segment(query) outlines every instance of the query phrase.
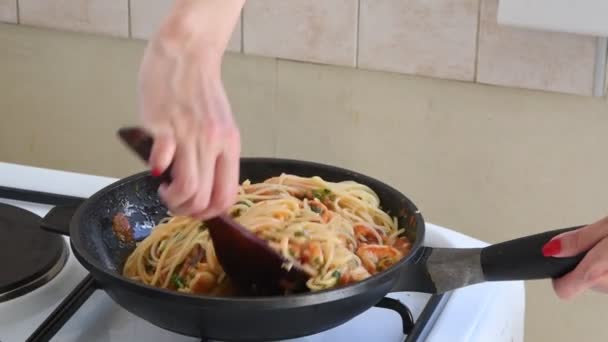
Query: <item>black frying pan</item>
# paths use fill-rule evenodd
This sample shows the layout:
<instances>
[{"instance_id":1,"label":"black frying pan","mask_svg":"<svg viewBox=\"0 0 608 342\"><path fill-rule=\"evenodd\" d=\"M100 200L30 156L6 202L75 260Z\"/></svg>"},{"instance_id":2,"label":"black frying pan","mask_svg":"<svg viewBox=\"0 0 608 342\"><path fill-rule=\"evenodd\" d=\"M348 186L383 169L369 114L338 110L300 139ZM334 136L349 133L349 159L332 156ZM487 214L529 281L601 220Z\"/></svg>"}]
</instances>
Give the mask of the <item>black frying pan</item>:
<instances>
[{"instance_id":1,"label":"black frying pan","mask_svg":"<svg viewBox=\"0 0 608 342\"><path fill-rule=\"evenodd\" d=\"M425 223L416 206L405 196L393 188L377 180L349 170L310 162L267 158L242 158L241 163L241 181L248 178L253 182L259 182L282 173L290 173L302 176L319 176L330 181L352 180L368 185L379 195L383 209L398 217L400 226L407 227L406 235L413 243L412 252L397 264L383 272L358 283L330 290L287 296L261 297L214 297L185 294L144 285L121 276L122 265L131 250L118 242L111 229L111 219L117 212L126 213L138 239L146 236L155 223L166 215L166 208L161 204L157 195L158 181L145 172L118 181L97 192L77 208L54 207L43 220L43 228L70 236L71 246L76 257L116 302L130 312L164 329L187 335L227 341L236 340L277 340L314 334L337 326L351 319L380 301L387 293L399 291L441 292L484 281L536 279L558 277L572 270L584 255L571 258L544 258L540 249L551 237L568 229L539 234L479 249L424 248Z\"/></svg>"}]
</instances>

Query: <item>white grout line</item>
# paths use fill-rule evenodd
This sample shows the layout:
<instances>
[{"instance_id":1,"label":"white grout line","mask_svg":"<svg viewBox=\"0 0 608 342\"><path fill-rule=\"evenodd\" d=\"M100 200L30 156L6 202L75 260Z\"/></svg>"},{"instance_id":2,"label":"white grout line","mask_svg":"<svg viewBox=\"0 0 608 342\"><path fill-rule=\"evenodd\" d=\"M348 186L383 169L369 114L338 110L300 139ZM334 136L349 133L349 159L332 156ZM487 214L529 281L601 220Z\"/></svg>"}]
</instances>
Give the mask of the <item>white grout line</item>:
<instances>
[{"instance_id":1,"label":"white grout line","mask_svg":"<svg viewBox=\"0 0 608 342\"><path fill-rule=\"evenodd\" d=\"M361 10L361 1L363 0L358 0L357 3L357 20L356 24L355 43L355 68L359 68L359 52L360 36L360 32Z\"/></svg>"},{"instance_id":2,"label":"white grout line","mask_svg":"<svg viewBox=\"0 0 608 342\"><path fill-rule=\"evenodd\" d=\"M240 18L240 51L238 52L243 53L244 53L244 14L245 10L244 8L245 6L242 7Z\"/></svg>"},{"instance_id":3,"label":"white grout line","mask_svg":"<svg viewBox=\"0 0 608 342\"><path fill-rule=\"evenodd\" d=\"M593 95L597 97L603 97L605 92L606 84L606 70L608 47L608 38L604 37L598 37L597 40L594 73L594 78Z\"/></svg>"},{"instance_id":4,"label":"white grout line","mask_svg":"<svg viewBox=\"0 0 608 342\"><path fill-rule=\"evenodd\" d=\"M481 18L482 4L482 0L478 2L477 25L477 27L475 41L475 48L474 69L473 82L478 83L478 74L479 52L479 42L481 27Z\"/></svg>"},{"instance_id":5,"label":"white grout line","mask_svg":"<svg viewBox=\"0 0 608 342\"><path fill-rule=\"evenodd\" d=\"M128 37L132 39L133 38L132 31L132 25L131 6L131 0L128 0L127 2L128 20Z\"/></svg>"}]
</instances>

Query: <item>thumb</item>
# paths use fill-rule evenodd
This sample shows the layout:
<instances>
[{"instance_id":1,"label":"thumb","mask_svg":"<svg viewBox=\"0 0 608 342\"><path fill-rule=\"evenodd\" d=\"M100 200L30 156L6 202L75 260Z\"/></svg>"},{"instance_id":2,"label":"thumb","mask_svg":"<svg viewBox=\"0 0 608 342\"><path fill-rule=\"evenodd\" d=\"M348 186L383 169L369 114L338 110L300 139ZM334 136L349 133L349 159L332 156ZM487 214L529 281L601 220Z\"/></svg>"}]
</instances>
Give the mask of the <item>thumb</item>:
<instances>
[{"instance_id":1,"label":"thumb","mask_svg":"<svg viewBox=\"0 0 608 342\"><path fill-rule=\"evenodd\" d=\"M594 223L573 231L560 234L552 239L543 246L542 252L545 257L569 257L577 255L590 249L605 237L608 237L608 217L607 217Z\"/></svg>"}]
</instances>

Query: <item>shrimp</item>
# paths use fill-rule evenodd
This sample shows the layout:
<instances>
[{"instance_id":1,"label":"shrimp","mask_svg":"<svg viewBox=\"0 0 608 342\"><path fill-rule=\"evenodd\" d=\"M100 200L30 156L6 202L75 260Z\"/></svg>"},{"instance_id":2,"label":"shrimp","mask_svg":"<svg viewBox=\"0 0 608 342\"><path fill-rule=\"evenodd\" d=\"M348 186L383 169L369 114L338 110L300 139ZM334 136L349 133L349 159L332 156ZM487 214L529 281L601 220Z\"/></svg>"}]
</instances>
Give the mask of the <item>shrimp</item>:
<instances>
[{"instance_id":1,"label":"shrimp","mask_svg":"<svg viewBox=\"0 0 608 342\"><path fill-rule=\"evenodd\" d=\"M406 238L400 237L402 238L395 239L397 240L393 243L393 247L400 251L404 255L408 254L411 249L412 243Z\"/></svg>"},{"instance_id":2,"label":"shrimp","mask_svg":"<svg viewBox=\"0 0 608 342\"><path fill-rule=\"evenodd\" d=\"M366 225L360 224L359 224L354 227L354 232L356 237L359 242L366 243L371 243L376 244L380 243L379 236L379 234L371 228Z\"/></svg>"},{"instance_id":3,"label":"shrimp","mask_svg":"<svg viewBox=\"0 0 608 342\"><path fill-rule=\"evenodd\" d=\"M314 266L321 266L324 262L323 254L321 246L319 242L314 241L310 243L302 250L300 259L302 263L307 264L305 263L310 263Z\"/></svg>"},{"instance_id":4,"label":"shrimp","mask_svg":"<svg viewBox=\"0 0 608 342\"><path fill-rule=\"evenodd\" d=\"M217 279L215 275L206 271L204 271L197 274L192 281L191 285L190 290L194 293L202 294L207 293L213 289L217 283Z\"/></svg>"},{"instance_id":5,"label":"shrimp","mask_svg":"<svg viewBox=\"0 0 608 342\"><path fill-rule=\"evenodd\" d=\"M348 285L348 284L357 282L365 279L369 277L370 273L363 267L359 266L349 272L344 273L341 277L339 281L340 286L341 285Z\"/></svg>"},{"instance_id":6,"label":"shrimp","mask_svg":"<svg viewBox=\"0 0 608 342\"><path fill-rule=\"evenodd\" d=\"M403 255L400 251L393 247L384 245L363 245L357 249L357 255L361 260L364 266L370 274L374 274L383 271L391 266L401 259Z\"/></svg>"}]
</instances>

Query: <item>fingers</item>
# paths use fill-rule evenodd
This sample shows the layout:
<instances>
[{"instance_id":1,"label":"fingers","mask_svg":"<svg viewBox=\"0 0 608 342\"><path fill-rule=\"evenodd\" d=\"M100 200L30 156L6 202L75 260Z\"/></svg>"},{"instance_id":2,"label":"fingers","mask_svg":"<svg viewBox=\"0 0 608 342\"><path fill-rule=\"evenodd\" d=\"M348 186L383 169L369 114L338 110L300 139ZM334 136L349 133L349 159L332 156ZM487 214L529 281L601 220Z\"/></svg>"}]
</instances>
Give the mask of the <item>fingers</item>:
<instances>
[{"instance_id":1,"label":"fingers","mask_svg":"<svg viewBox=\"0 0 608 342\"><path fill-rule=\"evenodd\" d=\"M596 286L600 286L607 283L608 273L608 238L601 241L590 250L575 270L558 279L553 280L553 286L556 293L561 299L570 299L575 297L587 290Z\"/></svg>"},{"instance_id":2,"label":"fingers","mask_svg":"<svg viewBox=\"0 0 608 342\"><path fill-rule=\"evenodd\" d=\"M215 175L213 189L211 196L210 206L196 216L204 220L218 215L227 210L235 201L238 189L239 166L240 148L240 138L237 133L229 137L224 152L219 157L215 166Z\"/></svg>"},{"instance_id":3,"label":"fingers","mask_svg":"<svg viewBox=\"0 0 608 342\"><path fill-rule=\"evenodd\" d=\"M604 293L608 293L608 275L604 275L597 283L591 288L595 291L596 291Z\"/></svg>"},{"instance_id":4,"label":"fingers","mask_svg":"<svg viewBox=\"0 0 608 342\"><path fill-rule=\"evenodd\" d=\"M545 256L564 257L574 256L590 249L601 240L606 237L608 237L608 217L594 223L574 231L563 233L555 237L543 247L543 253Z\"/></svg>"},{"instance_id":5,"label":"fingers","mask_svg":"<svg viewBox=\"0 0 608 342\"><path fill-rule=\"evenodd\" d=\"M193 197L180 209L185 215L189 215L195 217L200 217L200 213L204 212L207 208L210 202L213 187L215 172L215 167L218 157L218 143L216 138L207 134L205 129L205 133L194 142L197 146L197 162L199 166L197 176L199 181Z\"/></svg>"},{"instance_id":6,"label":"fingers","mask_svg":"<svg viewBox=\"0 0 608 342\"><path fill-rule=\"evenodd\" d=\"M192 136L179 142L176 150L174 163L172 167L171 173L173 180L169 185L163 184L159 187L159 194L163 200L174 214L181 215L187 215L187 208L183 208L183 204L195 195L199 188L199 174L198 153L196 143Z\"/></svg>"},{"instance_id":7,"label":"fingers","mask_svg":"<svg viewBox=\"0 0 608 342\"><path fill-rule=\"evenodd\" d=\"M240 137L237 129L231 126L223 127L219 130L209 125L199 130L193 130L198 133L187 142L179 142L175 156L175 160L172 172L173 181L169 186L162 184L159 190L160 195L173 214L192 216L205 220L218 215L234 203L238 186L240 147Z\"/></svg>"}]
</instances>

